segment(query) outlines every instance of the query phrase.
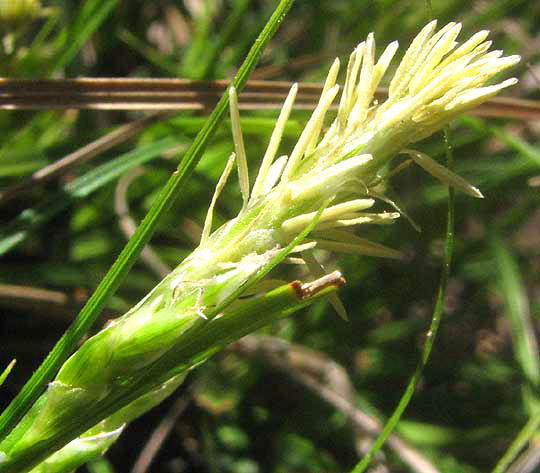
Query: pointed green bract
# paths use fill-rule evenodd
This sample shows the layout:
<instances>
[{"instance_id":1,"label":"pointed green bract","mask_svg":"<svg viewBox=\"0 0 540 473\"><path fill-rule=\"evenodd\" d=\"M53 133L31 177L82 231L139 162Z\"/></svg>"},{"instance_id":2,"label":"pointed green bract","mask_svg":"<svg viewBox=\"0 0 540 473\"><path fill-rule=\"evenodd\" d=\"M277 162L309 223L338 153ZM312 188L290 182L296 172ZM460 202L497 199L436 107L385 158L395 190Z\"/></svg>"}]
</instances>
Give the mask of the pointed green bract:
<instances>
[{"instance_id":1,"label":"pointed green bract","mask_svg":"<svg viewBox=\"0 0 540 473\"><path fill-rule=\"evenodd\" d=\"M4 370L0 375L0 387L4 382L7 377L8 377L11 371L15 365L16 361L17 360L13 359Z\"/></svg>"}]
</instances>

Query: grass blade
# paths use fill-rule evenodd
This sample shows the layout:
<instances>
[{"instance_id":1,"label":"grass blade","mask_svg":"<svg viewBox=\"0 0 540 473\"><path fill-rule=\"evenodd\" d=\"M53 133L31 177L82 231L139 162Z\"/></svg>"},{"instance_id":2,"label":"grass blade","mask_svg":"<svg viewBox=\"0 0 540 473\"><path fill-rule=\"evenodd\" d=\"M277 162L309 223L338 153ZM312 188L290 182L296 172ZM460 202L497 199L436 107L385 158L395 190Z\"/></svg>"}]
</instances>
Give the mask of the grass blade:
<instances>
[{"instance_id":1,"label":"grass blade","mask_svg":"<svg viewBox=\"0 0 540 473\"><path fill-rule=\"evenodd\" d=\"M540 426L540 414L538 413L530 417L530 418L506 451L492 471L492 473L504 473L508 468L511 463L517 456L526 443L537 433Z\"/></svg>"},{"instance_id":2,"label":"grass blade","mask_svg":"<svg viewBox=\"0 0 540 473\"><path fill-rule=\"evenodd\" d=\"M4 382L5 380L9 375L13 368L16 363L16 361L17 360L13 359L4 370L0 375L0 387Z\"/></svg>"},{"instance_id":3,"label":"grass blade","mask_svg":"<svg viewBox=\"0 0 540 473\"><path fill-rule=\"evenodd\" d=\"M60 38L63 39L63 45L59 48L60 54L52 63L49 70L49 74L53 73L70 63L77 53L88 39L98 28L113 10L118 2L118 0L108 0L104 1L98 0L94 0L83 3L78 17L71 31L64 31L65 35Z\"/></svg>"},{"instance_id":4,"label":"grass blade","mask_svg":"<svg viewBox=\"0 0 540 473\"><path fill-rule=\"evenodd\" d=\"M507 315L510 323L514 354L516 360L520 367L524 377L524 397L530 413L537 412L540 405L537 394L540 383L540 366L538 358L538 346L531 319L527 297L517 264L509 251L501 239L496 234L491 241L492 254L498 271L499 285L504 297Z\"/></svg>"},{"instance_id":5,"label":"grass blade","mask_svg":"<svg viewBox=\"0 0 540 473\"><path fill-rule=\"evenodd\" d=\"M15 398L0 416L0 439L4 437L37 399L47 383L51 380L63 363L71 353L81 338L93 324L108 300L120 285L155 230L162 216L172 205L186 181L200 159L208 141L216 129L227 108L229 97L225 93L184 156L178 168L165 185L146 216L102 281L72 324L37 370ZM243 87L249 74L255 66L264 48L279 26L295 0L281 0L271 17L255 42L244 62L233 80L234 87L239 90Z\"/></svg>"},{"instance_id":6,"label":"grass blade","mask_svg":"<svg viewBox=\"0 0 540 473\"><path fill-rule=\"evenodd\" d=\"M530 415L528 421L510 445L493 470L493 473L503 473L525 445L538 430L540 423L539 399L537 394L540 381L540 367L538 359L538 346L531 319L527 297L517 264L503 241L497 234L491 240L492 255L497 267L499 285L504 297L507 315L510 323L513 348L515 358L520 367L524 377L523 390L523 399Z\"/></svg>"},{"instance_id":7,"label":"grass blade","mask_svg":"<svg viewBox=\"0 0 540 473\"><path fill-rule=\"evenodd\" d=\"M86 197L96 190L112 181L131 169L155 158L165 151L174 148L178 143L169 137L159 141L124 154L88 172L64 186L62 190L52 195L46 200L35 207L24 210L24 211L0 231L0 257L27 238L33 229L45 223L68 207L75 201Z\"/></svg>"}]
</instances>

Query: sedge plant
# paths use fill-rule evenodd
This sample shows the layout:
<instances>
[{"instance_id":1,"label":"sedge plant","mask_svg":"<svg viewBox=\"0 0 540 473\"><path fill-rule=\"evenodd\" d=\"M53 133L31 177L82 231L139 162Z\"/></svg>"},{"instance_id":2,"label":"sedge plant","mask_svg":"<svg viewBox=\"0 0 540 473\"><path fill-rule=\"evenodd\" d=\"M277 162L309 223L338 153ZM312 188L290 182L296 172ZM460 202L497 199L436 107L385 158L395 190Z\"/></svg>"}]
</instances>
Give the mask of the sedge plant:
<instances>
[{"instance_id":1,"label":"sedge plant","mask_svg":"<svg viewBox=\"0 0 540 473\"><path fill-rule=\"evenodd\" d=\"M502 51L489 51L488 31L480 31L459 46L456 40L462 26L453 22L436 31L436 20L422 28L402 58L390 82L387 99L378 104L373 97L399 46L393 41L376 60L374 35L370 34L350 55L343 86L336 85L341 62L337 58L329 70L320 100L290 154L278 155L283 129L293 108L298 87L294 84L281 110L255 180L250 179L239 117L236 89L228 89L234 148L217 186L205 221L199 246L137 305L88 340L67 360L44 394L0 446L0 471L66 472L104 452L128 422L162 400L181 383L185 373L227 343L276 318L287 314L327 293L338 313L345 318L345 311L333 289L343 282L338 274L314 284L290 284L271 292L238 299L276 264L293 253L316 278L325 273L314 249L399 259L400 252L356 235L355 230L365 224L392 224L403 212L384 193L384 183L401 165L392 168L392 159L402 154L440 180L474 197L482 197L479 190L428 156L409 148L412 144L435 133L460 114L516 82L513 78L494 85L485 84L496 74L519 62L519 56L502 57ZM239 215L212 233L213 209L236 162L242 199ZM338 98L338 112L329 126L324 122L330 108Z\"/></svg>"}]
</instances>

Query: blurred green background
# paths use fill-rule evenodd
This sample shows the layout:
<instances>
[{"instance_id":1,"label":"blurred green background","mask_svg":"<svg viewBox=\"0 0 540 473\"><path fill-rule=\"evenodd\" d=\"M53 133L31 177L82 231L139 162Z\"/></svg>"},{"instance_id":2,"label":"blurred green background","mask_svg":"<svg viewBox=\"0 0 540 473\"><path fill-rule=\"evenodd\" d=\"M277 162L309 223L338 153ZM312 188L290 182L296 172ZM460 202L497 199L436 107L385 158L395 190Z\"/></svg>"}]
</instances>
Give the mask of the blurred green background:
<instances>
[{"instance_id":1,"label":"blurred green background","mask_svg":"<svg viewBox=\"0 0 540 473\"><path fill-rule=\"evenodd\" d=\"M397 429L398 435L425 455L440 472L490 472L527 424L521 457L540 451L540 371L537 348L540 304L540 121L465 117L450 126L456 171L483 191L483 201L456 195L456 248L445 313L431 359L411 403ZM44 185L34 186L1 205L0 250L21 239L0 258L0 339L2 367L15 357L18 364L0 390L1 405L7 404L69 324L126 242L126 233L119 227L127 205L133 220L139 221L201 126L201 112L180 112L176 117L160 123ZM198 367L172 399L131 425L107 455L108 461L88 466L92 471L129 471L153 430L179 397L189 403L148 470L154 472L348 472L361 456L363 436L334 408L289 375L229 350ZM88 0L84 2L19 2L29 10L17 16L8 10L18 2L0 1L1 76L14 78L133 77L175 77L195 79L230 79L277 2L249 0L216 0L152 1ZM394 178L388 191L421 228L420 234L404 219L393 225L361 228L361 234L403 251L407 260L399 262L362 257L325 257L326 269L340 268L349 283L339 293L349 313L350 322L339 320L327 303L318 304L264 331L321 353L343 366L353 384L356 407L383 421L391 415L416 365L432 313L442 262L446 214L446 188L414 166ZM461 40L481 29L491 29L494 48L521 55L524 61L511 73L521 81L504 95L540 100L540 2L530 0L466 1L298 0L264 54L255 76L273 80L322 81L335 55L345 60L354 46L373 30L380 50L396 38L402 50L432 16L441 22L462 21ZM135 111L0 111L0 189L5 189L118 126L143 115ZM164 264L174 267L194 248L216 182L232 147L229 125L225 122L211 143L186 188L152 240L152 247ZM155 270L141 259L107 308L100 324L132 306L160 280ZM254 170L261 159L277 113L272 111L242 112L248 157ZM233 178L218 203L218 224L235 215L240 207L239 189ZM386 447L375 471L412 471L394 451ZM309 115L305 111L294 111L282 152L290 149ZM436 135L416 146L436 159L444 159L443 135ZM281 266L273 276L289 280L308 277L296 266Z\"/></svg>"}]
</instances>

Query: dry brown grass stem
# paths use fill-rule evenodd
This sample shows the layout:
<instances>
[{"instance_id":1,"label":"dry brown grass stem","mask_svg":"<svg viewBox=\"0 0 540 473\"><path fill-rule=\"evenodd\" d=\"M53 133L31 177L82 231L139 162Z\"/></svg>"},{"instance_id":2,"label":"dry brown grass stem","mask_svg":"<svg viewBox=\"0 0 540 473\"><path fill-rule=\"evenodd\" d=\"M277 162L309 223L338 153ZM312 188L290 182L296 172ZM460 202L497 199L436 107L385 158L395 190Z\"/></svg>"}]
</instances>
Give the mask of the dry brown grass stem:
<instances>
[{"instance_id":1,"label":"dry brown grass stem","mask_svg":"<svg viewBox=\"0 0 540 473\"><path fill-rule=\"evenodd\" d=\"M89 78L71 79L14 79L0 78L0 109L93 109L116 110L208 110L213 107L228 85L229 81L199 81L180 79ZM284 81L273 81L253 80L248 82L239 99L240 109L280 109L292 83ZM470 112L480 116L512 118L522 120L540 120L540 102L536 101L503 97L494 97ZM300 83L295 108L310 109L316 107L322 88L322 84L314 83ZM386 95L386 89L381 88L377 90L376 97L382 100Z\"/></svg>"}]
</instances>

